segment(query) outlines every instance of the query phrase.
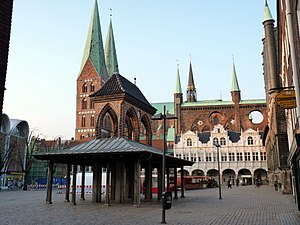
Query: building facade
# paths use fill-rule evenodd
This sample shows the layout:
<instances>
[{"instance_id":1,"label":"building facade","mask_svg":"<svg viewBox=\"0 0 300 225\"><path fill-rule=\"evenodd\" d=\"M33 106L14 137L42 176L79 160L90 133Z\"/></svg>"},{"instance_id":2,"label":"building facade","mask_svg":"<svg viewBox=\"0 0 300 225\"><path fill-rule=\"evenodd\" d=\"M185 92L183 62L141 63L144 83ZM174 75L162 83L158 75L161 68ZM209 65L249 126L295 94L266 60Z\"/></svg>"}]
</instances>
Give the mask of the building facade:
<instances>
[{"instance_id":1,"label":"building facade","mask_svg":"<svg viewBox=\"0 0 300 225\"><path fill-rule=\"evenodd\" d=\"M288 154L287 163L291 168L291 172L293 193L295 197L295 201L300 211L300 153L299 149L300 143L299 120L300 116L300 93L299 89L300 61L300 38L299 34L300 16L300 1L282 0L277 0L277 28L278 64L280 79L284 88L284 90L293 93L294 91L294 97L296 102L295 106L285 109L285 112L287 127Z\"/></svg>"},{"instance_id":2,"label":"building facade","mask_svg":"<svg viewBox=\"0 0 300 225\"><path fill-rule=\"evenodd\" d=\"M213 131L199 132L187 131L181 135L179 141L174 146L174 156L194 162L193 166L188 166L184 167L185 175L200 176L207 176L214 177L217 181L218 173L218 160L219 162L221 179L221 185L226 185L230 179L234 185L237 181L242 184L253 184L256 179L260 179L264 184L268 183L267 172L267 166L266 153L264 148L262 145L262 132L256 131L250 128L248 130L240 132L225 130L222 125L219 124L214 126Z\"/></svg>"}]
</instances>

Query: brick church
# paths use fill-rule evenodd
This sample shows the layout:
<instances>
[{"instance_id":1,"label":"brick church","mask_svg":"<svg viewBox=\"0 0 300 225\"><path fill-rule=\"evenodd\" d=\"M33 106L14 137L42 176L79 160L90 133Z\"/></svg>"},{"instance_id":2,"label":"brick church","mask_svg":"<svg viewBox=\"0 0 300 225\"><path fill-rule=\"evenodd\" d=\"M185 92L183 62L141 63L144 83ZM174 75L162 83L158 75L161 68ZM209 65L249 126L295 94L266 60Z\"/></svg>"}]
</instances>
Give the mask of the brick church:
<instances>
[{"instance_id":1,"label":"brick church","mask_svg":"<svg viewBox=\"0 0 300 225\"><path fill-rule=\"evenodd\" d=\"M177 120L167 120L167 135L168 149L172 150L175 139L185 132L190 130L196 132L212 131L215 125L221 124L225 130L237 131L246 130L250 128L262 132L266 126L267 122L267 108L265 99L261 99L243 100L239 86L234 63L233 68L232 75L227 75L232 78L231 99L226 101L221 99L213 100L199 100L197 96L196 87L191 62L188 74L188 82L186 90L186 100L183 99L183 93L180 80L179 68L177 68L176 81L176 86L174 94L174 102L160 103L152 103L151 105L156 111L147 105L149 112L157 114L163 113L163 106L166 105L167 114L176 116ZM119 75L119 70L112 24L112 19L110 22L105 43L105 47L102 39L102 35L97 2L95 0L95 5L93 10L88 33L81 66L77 80L76 115L76 122L75 139L79 141L89 141L99 136L99 126L97 131L100 109L95 106L95 99L92 94L97 91L115 75ZM139 131L134 131L135 135L127 137L143 142L152 143L154 147L162 149L163 123L164 122L157 120L151 122L152 141L147 137L144 125L138 126ZM113 128L110 121L112 117L108 116L102 119L101 137L109 137ZM254 121L254 112L260 114L260 122Z\"/></svg>"}]
</instances>

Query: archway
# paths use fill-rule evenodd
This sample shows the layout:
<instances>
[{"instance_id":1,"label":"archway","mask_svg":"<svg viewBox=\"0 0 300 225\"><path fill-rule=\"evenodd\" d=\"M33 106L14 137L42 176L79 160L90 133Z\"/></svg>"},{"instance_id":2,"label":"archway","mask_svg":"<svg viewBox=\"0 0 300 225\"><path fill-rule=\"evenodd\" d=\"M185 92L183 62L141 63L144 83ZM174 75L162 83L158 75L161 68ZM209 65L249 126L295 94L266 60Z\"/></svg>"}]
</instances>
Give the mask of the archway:
<instances>
[{"instance_id":1,"label":"archway","mask_svg":"<svg viewBox=\"0 0 300 225\"><path fill-rule=\"evenodd\" d=\"M252 183L252 175L250 170L246 169L241 169L240 171L239 169L238 176L239 181L240 179L240 183L242 186L251 185L252 185L253 181Z\"/></svg>"},{"instance_id":2,"label":"archway","mask_svg":"<svg viewBox=\"0 0 300 225\"><path fill-rule=\"evenodd\" d=\"M254 179L260 179L263 185L264 184L268 184L268 180L267 171L264 169L260 169L262 168L255 170L254 173Z\"/></svg>"},{"instance_id":3,"label":"archway","mask_svg":"<svg viewBox=\"0 0 300 225\"><path fill-rule=\"evenodd\" d=\"M96 138L105 138L116 137L117 135L118 125L118 121L116 113L114 111L110 105L111 104L108 104L104 106L102 110L99 114L97 121L96 128Z\"/></svg>"},{"instance_id":4,"label":"archway","mask_svg":"<svg viewBox=\"0 0 300 225\"><path fill-rule=\"evenodd\" d=\"M235 179L236 175L234 170L230 169L225 169L222 173L222 185L225 185L229 183L227 182L231 182L232 185L235 185L236 181L235 183Z\"/></svg>"},{"instance_id":5,"label":"archway","mask_svg":"<svg viewBox=\"0 0 300 225\"><path fill-rule=\"evenodd\" d=\"M192 176L205 176L205 174L203 170L197 169L192 171Z\"/></svg>"}]
</instances>

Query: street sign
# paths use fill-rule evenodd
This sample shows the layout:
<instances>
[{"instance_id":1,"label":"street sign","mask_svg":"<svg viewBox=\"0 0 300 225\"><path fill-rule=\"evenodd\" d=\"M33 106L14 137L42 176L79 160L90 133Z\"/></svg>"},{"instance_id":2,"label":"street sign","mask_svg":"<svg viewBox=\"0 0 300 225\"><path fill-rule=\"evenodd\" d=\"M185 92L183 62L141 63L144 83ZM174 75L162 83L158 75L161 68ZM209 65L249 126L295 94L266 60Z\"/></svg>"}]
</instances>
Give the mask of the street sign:
<instances>
[{"instance_id":1,"label":"street sign","mask_svg":"<svg viewBox=\"0 0 300 225\"><path fill-rule=\"evenodd\" d=\"M275 96L275 103L280 107L285 109L289 109L296 108L296 102L295 91L293 90L283 90Z\"/></svg>"}]
</instances>

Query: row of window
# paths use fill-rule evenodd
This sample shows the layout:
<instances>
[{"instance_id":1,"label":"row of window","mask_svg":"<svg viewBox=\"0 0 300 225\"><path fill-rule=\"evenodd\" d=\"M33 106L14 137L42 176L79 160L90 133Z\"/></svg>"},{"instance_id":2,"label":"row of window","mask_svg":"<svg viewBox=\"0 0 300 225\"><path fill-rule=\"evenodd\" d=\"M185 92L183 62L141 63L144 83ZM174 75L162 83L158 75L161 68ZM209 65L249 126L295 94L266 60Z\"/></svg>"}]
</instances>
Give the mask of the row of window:
<instances>
[{"instance_id":1,"label":"row of window","mask_svg":"<svg viewBox=\"0 0 300 225\"><path fill-rule=\"evenodd\" d=\"M85 82L82 87L82 91L83 93L87 93L88 91L88 86ZM92 82L89 86L90 90L90 92L94 92L95 90L95 86Z\"/></svg>"},{"instance_id":2,"label":"row of window","mask_svg":"<svg viewBox=\"0 0 300 225\"><path fill-rule=\"evenodd\" d=\"M215 146L220 144L222 146L226 145L226 139L223 137L221 137L220 140L220 142L218 138L214 138L213 141L213 145ZM253 137L248 137L247 139L247 143L248 145L252 145L254 144ZM188 138L187 141L187 145L188 147L193 146L193 143L191 138Z\"/></svg>"},{"instance_id":3,"label":"row of window","mask_svg":"<svg viewBox=\"0 0 300 225\"><path fill-rule=\"evenodd\" d=\"M241 152L233 153L235 152L229 153L223 152L225 153L221 153L221 161L225 161L223 162L230 161L266 161L266 152L252 152L252 158L250 152ZM213 161L217 161L217 153L215 152L209 152L205 154L201 153L182 154L180 153L176 154L176 157L195 162L202 162L206 161L208 162Z\"/></svg>"},{"instance_id":4,"label":"row of window","mask_svg":"<svg viewBox=\"0 0 300 225\"><path fill-rule=\"evenodd\" d=\"M86 127L87 123L86 125L86 115L82 115L81 120L81 127ZM93 115L91 115L90 120L90 127L94 127L95 125L95 116Z\"/></svg>"}]
</instances>

